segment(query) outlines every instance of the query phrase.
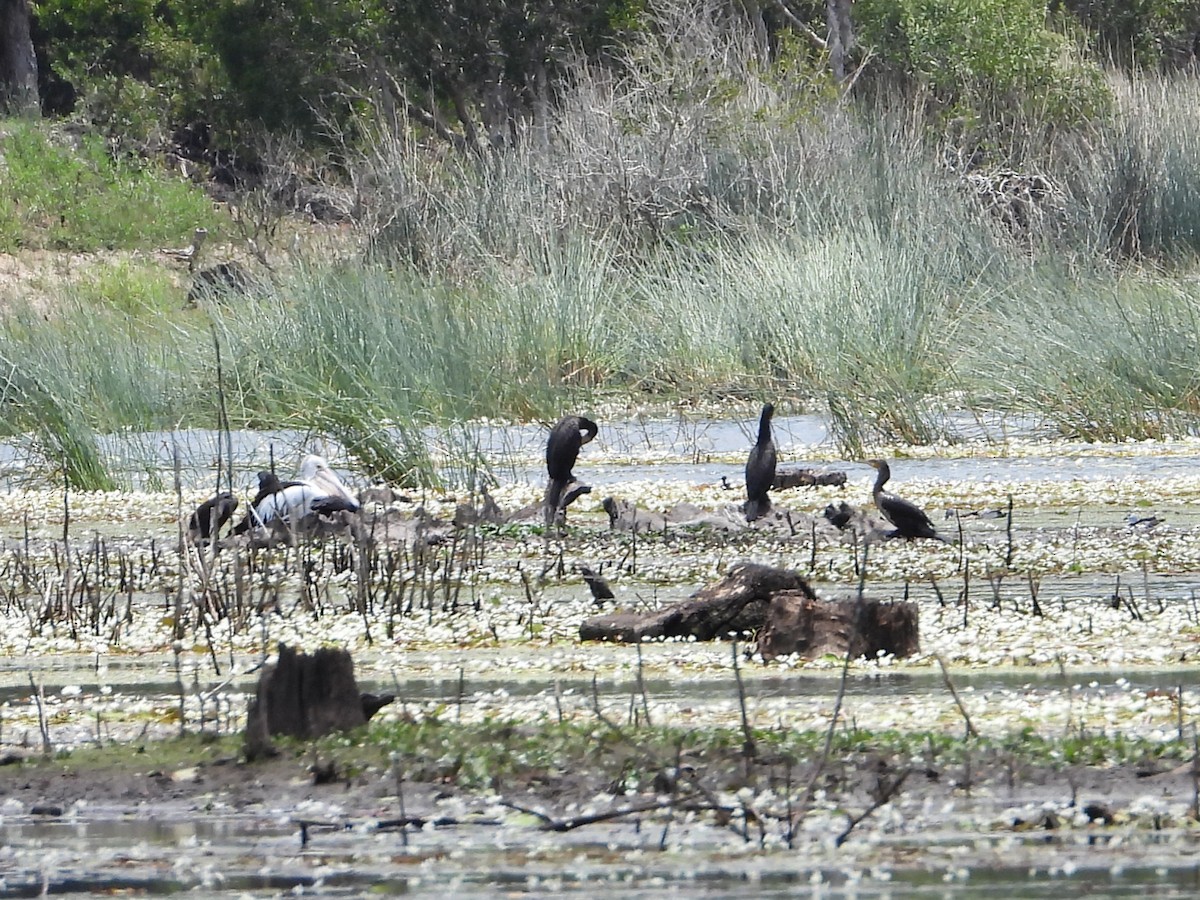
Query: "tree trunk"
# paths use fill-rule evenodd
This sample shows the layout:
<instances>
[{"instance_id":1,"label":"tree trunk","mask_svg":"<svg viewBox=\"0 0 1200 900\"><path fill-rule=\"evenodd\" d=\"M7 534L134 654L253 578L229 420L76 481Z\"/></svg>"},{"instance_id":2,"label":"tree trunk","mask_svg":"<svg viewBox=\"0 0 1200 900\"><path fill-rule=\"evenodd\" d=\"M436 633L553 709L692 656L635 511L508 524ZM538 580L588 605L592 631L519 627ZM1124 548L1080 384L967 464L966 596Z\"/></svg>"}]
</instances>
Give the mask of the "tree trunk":
<instances>
[{"instance_id":1,"label":"tree trunk","mask_svg":"<svg viewBox=\"0 0 1200 900\"><path fill-rule=\"evenodd\" d=\"M893 603L867 599L818 600L801 592L781 592L772 596L765 626L759 633L758 649L764 661L795 653L808 659L826 655L874 658L882 652L901 659L919 651L918 608L911 602Z\"/></svg>"},{"instance_id":2,"label":"tree trunk","mask_svg":"<svg viewBox=\"0 0 1200 900\"><path fill-rule=\"evenodd\" d=\"M37 88L37 64L31 37L31 14L28 0L0 0L0 113L8 115L37 115L39 108Z\"/></svg>"},{"instance_id":3,"label":"tree trunk","mask_svg":"<svg viewBox=\"0 0 1200 900\"><path fill-rule=\"evenodd\" d=\"M828 30L827 42L831 71L835 80L840 84L846 79L845 61L854 44L852 22L850 12L851 0L826 0L826 14Z\"/></svg>"},{"instance_id":4,"label":"tree trunk","mask_svg":"<svg viewBox=\"0 0 1200 900\"><path fill-rule=\"evenodd\" d=\"M322 647L313 655L303 654L281 643L277 663L265 670L260 678L248 715L244 743L246 755L251 760L275 753L269 738L274 735L286 735L303 739L313 739L335 731L346 731L362 725L382 706L392 701L390 697L378 697L360 693L354 676L352 660L348 651Z\"/></svg>"}]
</instances>

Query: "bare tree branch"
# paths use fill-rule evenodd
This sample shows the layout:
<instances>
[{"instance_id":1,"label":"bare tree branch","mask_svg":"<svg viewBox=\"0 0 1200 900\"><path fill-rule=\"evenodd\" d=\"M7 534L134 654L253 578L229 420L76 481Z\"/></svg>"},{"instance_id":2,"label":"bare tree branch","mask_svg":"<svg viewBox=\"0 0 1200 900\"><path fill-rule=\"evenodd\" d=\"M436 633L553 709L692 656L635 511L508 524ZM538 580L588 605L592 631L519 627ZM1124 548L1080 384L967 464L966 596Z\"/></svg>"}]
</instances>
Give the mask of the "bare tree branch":
<instances>
[{"instance_id":1,"label":"bare tree branch","mask_svg":"<svg viewBox=\"0 0 1200 900\"><path fill-rule=\"evenodd\" d=\"M801 19L790 10L783 0L774 0L775 4L779 10L793 27L807 38L817 48L823 51L828 49L828 42L817 33Z\"/></svg>"}]
</instances>

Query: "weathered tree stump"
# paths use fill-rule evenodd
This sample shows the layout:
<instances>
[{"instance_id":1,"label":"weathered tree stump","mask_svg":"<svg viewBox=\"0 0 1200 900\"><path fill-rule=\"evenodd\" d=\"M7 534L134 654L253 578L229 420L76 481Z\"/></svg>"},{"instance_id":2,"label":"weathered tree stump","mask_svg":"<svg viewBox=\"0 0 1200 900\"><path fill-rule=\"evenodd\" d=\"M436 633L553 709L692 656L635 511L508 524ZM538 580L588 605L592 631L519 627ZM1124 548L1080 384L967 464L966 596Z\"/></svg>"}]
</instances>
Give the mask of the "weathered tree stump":
<instances>
[{"instance_id":1,"label":"weathered tree stump","mask_svg":"<svg viewBox=\"0 0 1200 900\"><path fill-rule=\"evenodd\" d=\"M815 658L827 654L874 658L882 651L897 657L909 656L919 650L919 619L916 605L909 602L884 602L868 599L820 600L805 592L786 591L775 594L771 599L764 628L759 632L757 648L764 661L795 653L808 658Z\"/></svg>"},{"instance_id":2,"label":"weathered tree stump","mask_svg":"<svg viewBox=\"0 0 1200 900\"><path fill-rule=\"evenodd\" d=\"M781 591L789 591L816 598L807 584L797 572L753 563L741 563L733 567L720 582L701 589L686 600L664 609L649 613L615 613L586 619L580 627L580 640L605 640L619 642L637 642L649 639L687 636L706 641L756 631L766 623L766 610L772 596Z\"/></svg>"},{"instance_id":3,"label":"weathered tree stump","mask_svg":"<svg viewBox=\"0 0 1200 900\"><path fill-rule=\"evenodd\" d=\"M280 644L278 663L266 668L259 679L255 697L250 704L245 735L245 753L250 760L276 753L270 741L271 736L284 735L305 739L313 739L335 731L346 731L362 725L380 708L392 701L391 697L377 697L360 693L353 672L353 664L350 654L344 650L323 647L310 656Z\"/></svg>"}]
</instances>

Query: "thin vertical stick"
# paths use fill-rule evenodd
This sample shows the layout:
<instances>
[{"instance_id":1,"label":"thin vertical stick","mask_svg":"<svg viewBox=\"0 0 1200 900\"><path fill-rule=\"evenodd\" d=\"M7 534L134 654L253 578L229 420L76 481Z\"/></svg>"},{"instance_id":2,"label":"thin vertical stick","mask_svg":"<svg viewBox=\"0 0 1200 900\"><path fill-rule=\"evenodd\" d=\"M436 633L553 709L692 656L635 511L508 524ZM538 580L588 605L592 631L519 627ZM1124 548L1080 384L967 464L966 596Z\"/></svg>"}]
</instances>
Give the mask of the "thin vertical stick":
<instances>
[{"instance_id":1,"label":"thin vertical stick","mask_svg":"<svg viewBox=\"0 0 1200 900\"><path fill-rule=\"evenodd\" d=\"M1013 497L1010 492L1007 499L1006 530L1007 546L1005 560L1005 564L1006 568L1011 569L1014 552L1013 537Z\"/></svg>"},{"instance_id":2,"label":"thin vertical stick","mask_svg":"<svg viewBox=\"0 0 1200 900\"><path fill-rule=\"evenodd\" d=\"M400 762L400 756L399 752L392 752L391 757L392 767L399 807L401 825L400 829L403 847L408 848L407 820L403 784L404 780Z\"/></svg>"},{"instance_id":3,"label":"thin vertical stick","mask_svg":"<svg viewBox=\"0 0 1200 900\"><path fill-rule=\"evenodd\" d=\"M42 737L44 755L49 756L53 754L53 746L51 741L43 703L43 691L41 686L35 683L32 673L28 675L33 698L36 705L40 730Z\"/></svg>"},{"instance_id":4,"label":"thin vertical stick","mask_svg":"<svg viewBox=\"0 0 1200 900\"><path fill-rule=\"evenodd\" d=\"M745 688L741 676L738 658L738 644L735 640L732 645L732 657L740 711L743 736L743 756L746 762L748 775L750 762L755 757L756 749L748 718Z\"/></svg>"},{"instance_id":5,"label":"thin vertical stick","mask_svg":"<svg viewBox=\"0 0 1200 900\"><path fill-rule=\"evenodd\" d=\"M648 696L644 678L643 657L641 643L639 642L635 645L637 650L637 664L636 681L642 700L643 711L646 725L648 728L652 725L648 703Z\"/></svg>"}]
</instances>

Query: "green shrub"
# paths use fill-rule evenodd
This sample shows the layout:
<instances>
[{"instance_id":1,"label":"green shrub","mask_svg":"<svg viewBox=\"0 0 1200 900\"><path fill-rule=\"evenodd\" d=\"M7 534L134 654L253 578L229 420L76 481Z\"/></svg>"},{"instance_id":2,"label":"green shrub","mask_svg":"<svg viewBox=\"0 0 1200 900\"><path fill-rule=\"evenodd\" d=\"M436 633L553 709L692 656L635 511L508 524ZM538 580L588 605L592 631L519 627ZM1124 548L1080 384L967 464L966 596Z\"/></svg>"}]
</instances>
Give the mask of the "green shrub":
<instances>
[{"instance_id":1,"label":"green shrub","mask_svg":"<svg viewBox=\"0 0 1200 900\"><path fill-rule=\"evenodd\" d=\"M1033 121L1064 128L1083 122L1106 107L1106 90L1098 69L1080 59L1067 39L1048 28L1045 3L1034 0L861 0L855 6L860 42L880 55L891 79L908 80L927 91L942 122L953 123L958 130L995 141L1013 123Z\"/></svg>"},{"instance_id":2,"label":"green shrub","mask_svg":"<svg viewBox=\"0 0 1200 900\"><path fill-rule=\"evenodd\" d=\"M198 225L219 230L221 221L207 197L199 187L162 175L151 163L124 156L113 158L103 140L93 135L81 135L71 143L62 138L51 139L41 130L10 123L0 137L0 156L3 160L5 189L0 195L0 251L9 252L21 248L86 251L184 244Z\"/></svg>"}]
</instances>

